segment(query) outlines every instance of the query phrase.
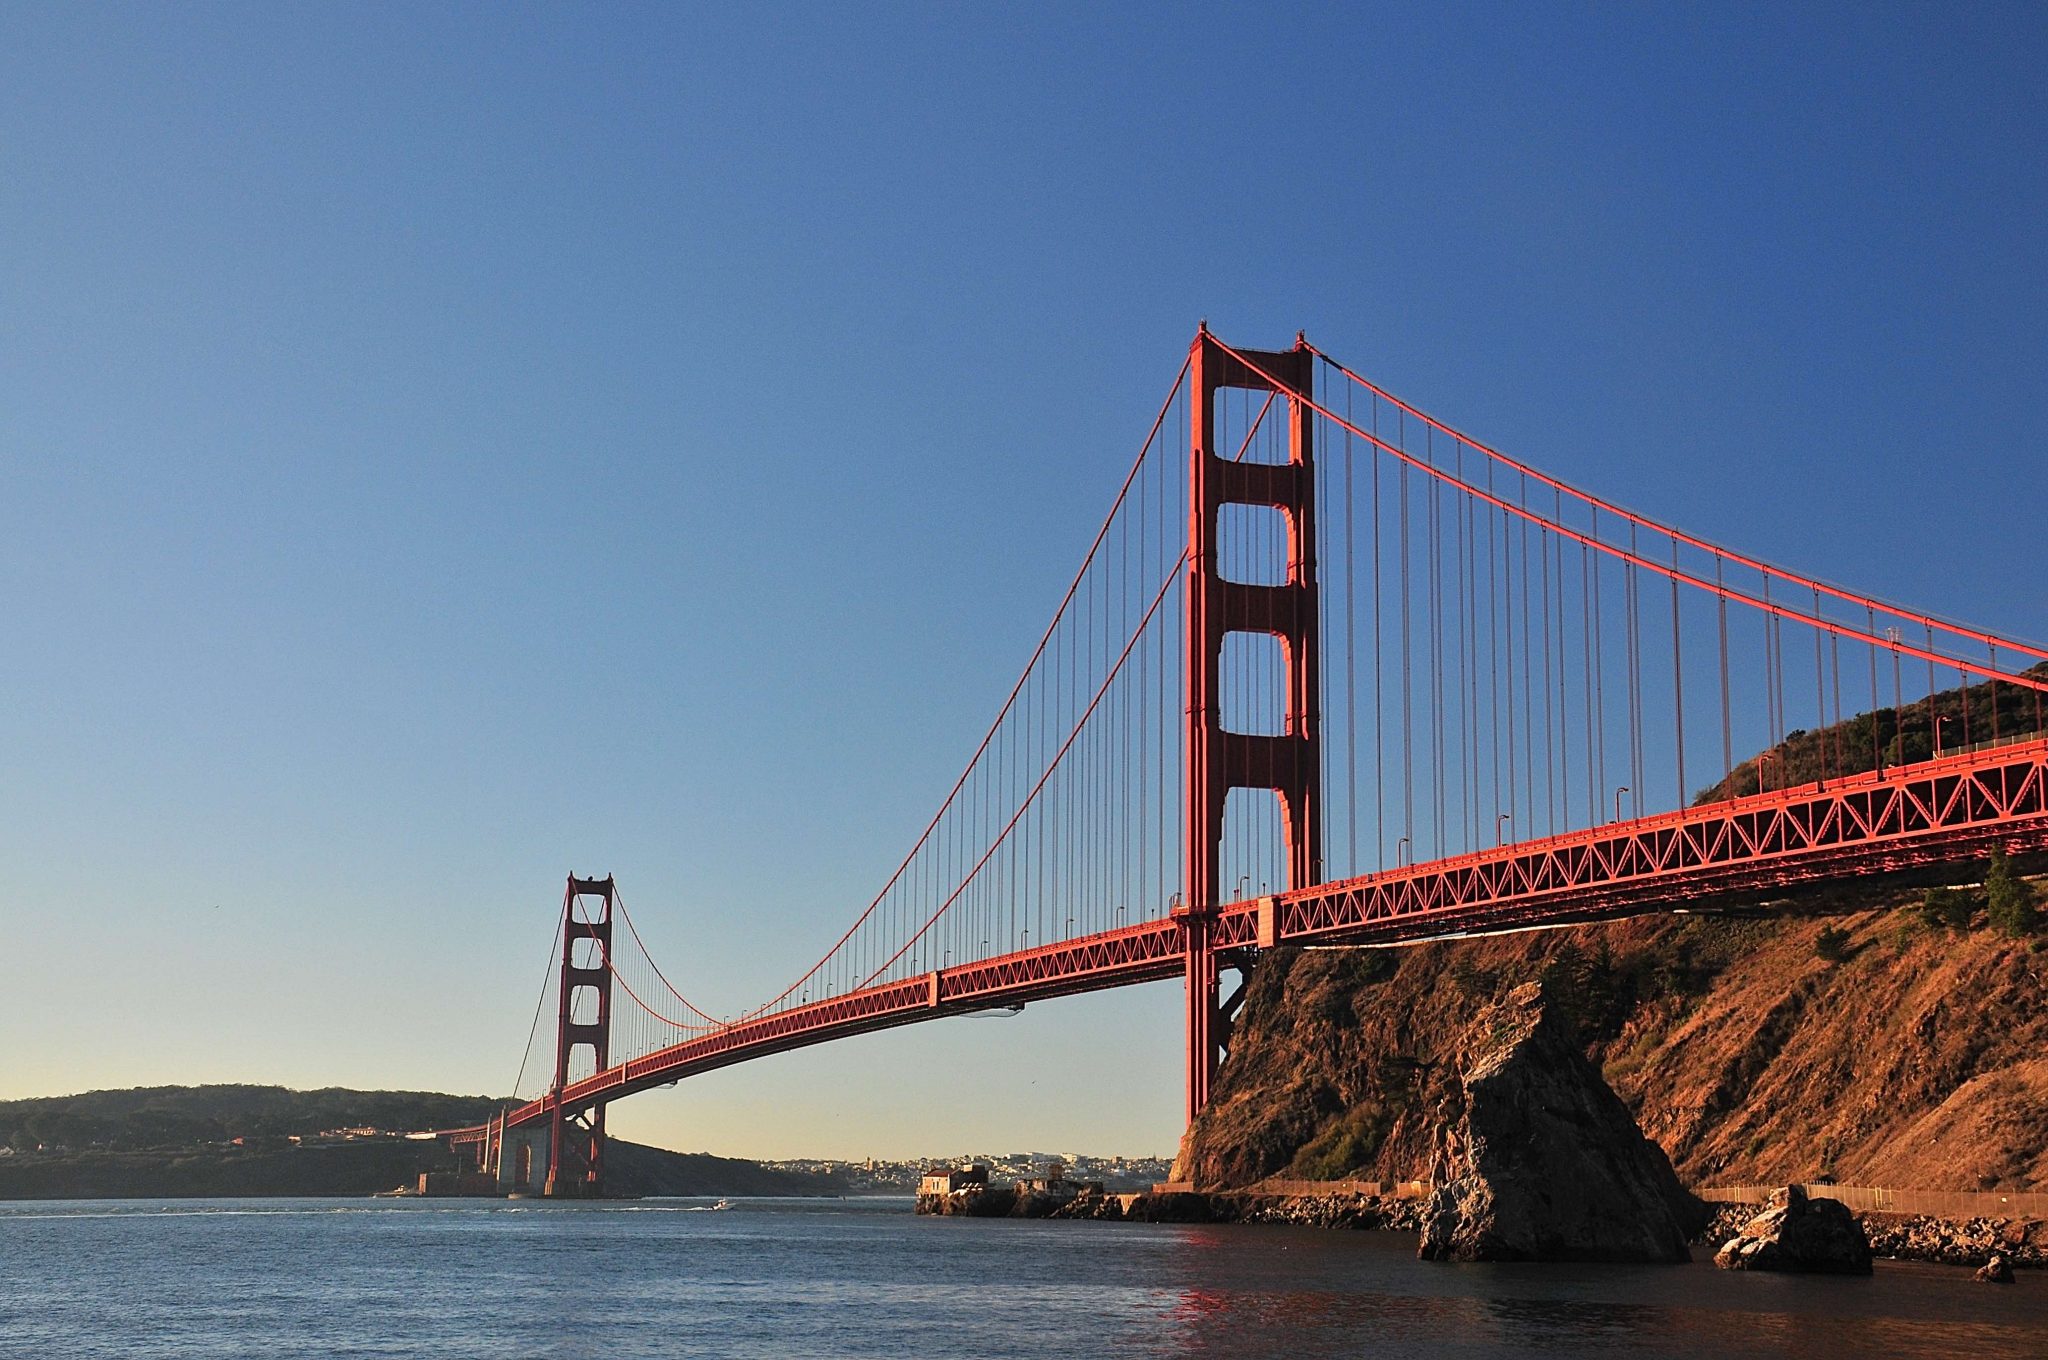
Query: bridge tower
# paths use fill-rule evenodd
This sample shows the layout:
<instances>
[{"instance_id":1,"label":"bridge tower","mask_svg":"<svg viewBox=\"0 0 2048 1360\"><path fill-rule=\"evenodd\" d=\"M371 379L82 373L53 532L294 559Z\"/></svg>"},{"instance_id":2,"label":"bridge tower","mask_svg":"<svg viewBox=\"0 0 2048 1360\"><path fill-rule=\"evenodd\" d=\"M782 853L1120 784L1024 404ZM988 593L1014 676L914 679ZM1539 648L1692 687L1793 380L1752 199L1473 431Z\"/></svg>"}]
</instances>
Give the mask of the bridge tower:
<instances>
[{"instance_id":1,"label":"bridge tower","mask_svg":"<svg viewBox=\"0 0 2048 1360\"><path fill-rule=\"evenodd\" d=\"M1178 912L1186 932L1186 1113L1190 1123L1205 1105L1227 1040L1230 1014L1218 1001L1219 959L1211 941L1218 907L1221 840L1227 795L1232 788L1271 790L1280 799L1291 890L1321 881L1318 609L1315 548L1313 416L1305 397L1313 393L1314 355L1303 340L1286 352L1239 351L1243 360L1222 348L1203 324L1193 345L1190 374L1191 487L1186 600L1187 669L1186 896ZM1223 726L1219 674L1224 637L1233 632L1272 634L1280 640L1286 677L1286 710L1280 735L1231 732ZM1225 579L1218 556L1221 509L1230 504L1279 510L1288 534L1288 570L1281 584L1249 584ZM1233 389L1279 393L1289 425L1289 460L1284 463L1239 462L1215 449L1217 393Z\"/></svg>"},{"instance_id":2,"label":"bridge tower","mask_svg":"<svg viewBox=\"0 0 2048 1360\"><path fill-rule=\"evenodd\" d=\"M582 879L570 875L565 889L560 970L556 1067L551 1095L558 1097L568 1084L572 1057L577 1048L588 1045L594 1052L594 1072L608 1069L613 910L615 890L614 878ZM549 1156L544 1194L550 1197L592 1197L602 1194L605 1106L599 1102L586 1113L571 1113L557 1103L552 1111L549 1138ZM581 1023L575 1018L580 992L594 994L594 1015ZM577 945L590 940L580 962Z\"/></svg>"}]
</instances>

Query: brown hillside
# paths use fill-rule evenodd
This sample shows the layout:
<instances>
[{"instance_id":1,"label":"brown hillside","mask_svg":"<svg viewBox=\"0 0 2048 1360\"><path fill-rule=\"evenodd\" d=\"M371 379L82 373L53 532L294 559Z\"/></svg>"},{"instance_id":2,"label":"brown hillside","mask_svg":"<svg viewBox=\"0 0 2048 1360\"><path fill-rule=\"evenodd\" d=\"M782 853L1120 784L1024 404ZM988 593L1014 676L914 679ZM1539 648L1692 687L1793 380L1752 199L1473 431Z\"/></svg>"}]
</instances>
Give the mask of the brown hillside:
<instances>
[{"instance_id":1,"label":"brown hillside","mask_svg":"<svg viewBox=\"0 0 2048 1360\"><path fill-rule=\"evenodd\" d=\"M1934 754L1937 731L1945 753L1967 746L2012 741L2048 733L2048 716L2041 693L2005 683L1987 682L1934 693L1900 707L1866 712L1822 729L1793 731L1767 753L1739 763L1727 777L1697 794L1696 805L1757 793L1762 786L1774 789L1805 785L1820 780L1926 760ZM2048 662L2019 673L2048 680Z\"/></svg>"},{"instance_id":2,"label":"brown hillside","mask_svg":"<svg viewBox=\"0 0 2048 1360\"><path fill-rule=\"evenodd\" d=\"M1449 1041L1478 1007L1520 981L1540 977L1571 1006L1591 1055L1690 1185L1781 1182L1830 1172L1846 1183L1952 1190L2048 1187L2048 952L1982 926L1961 930L1926 924L1915 891L1900 890L1865 910L1830 916L1780 912L1753 919L1678 915L1382 951L1277 951L1259 968L1212 1103L1184 1144L1182 1170L1207 1186L1245 1185L1264 1176L1420 1178L1429 1166L1431 1092ZM1846 931L1846 957L1830 963L1816 949L1822 930Z\"/></svg>"}]
</instances>

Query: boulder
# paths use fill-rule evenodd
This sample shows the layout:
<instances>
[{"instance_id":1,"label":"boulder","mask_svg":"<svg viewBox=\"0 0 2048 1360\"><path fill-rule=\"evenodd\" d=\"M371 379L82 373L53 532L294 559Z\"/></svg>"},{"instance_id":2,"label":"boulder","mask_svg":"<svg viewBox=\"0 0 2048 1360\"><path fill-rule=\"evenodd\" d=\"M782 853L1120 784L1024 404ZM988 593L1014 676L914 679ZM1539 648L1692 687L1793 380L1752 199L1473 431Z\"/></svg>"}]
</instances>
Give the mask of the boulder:
<instances>
[{"instance_id":1,"label":"boulder","mask_svg":"<svg viewBox=\"0 0 2048 1360\"><path fill-rule=\"evenodd\" d=\"M1079 1185L1056 1182L1049 1186L1043 1184L1019 1185L1015 1187L1012 1204L1007 1211L1009 1217L1036 1219L1050 1217L1076 1200L1080 1193Z\"/></svg>"},{"instance_id":2,"label":"boulder","mask_svg":"<svg viewBox=\"0 0 2048 1360\"><path fill-rule=\"evenodd\" d=\"M2014 1283L2014 1277L2008 1258L2002 1253L1993 1252L1985 1264L1976 1271L1974 1277L1978 1282L2006 1284Z\"/></svg>"},{"instance_id":3,"label":"boulder","mask_svg":"<svg viewBox=\"0 0 2048 1360\"><path fill-rule=\"evenodd\" d=\"M1439 1185L1422 1210L1420 1254L1424 1259L1465 1261L1546 1260L1685 1263L1689 1234L1704 1218L1703 1206L1682 1188L1663 1150L1642 1134L1631 1114L1582 1051L1567 1023L1545 1004L1540 985L1531 982L1476 1019L1457 1053L1458 1079L1443 1085L1432 1179Z\"/></svg>"},{"instance_id":4,"label":"boulder","mask_svg":"<svg viewBox=\"0 0 2048 1360\"><path fill-rule=\"evenodd\" d=\"M1218 1204L1206 1195L1189 1192L1157 1192L1138 1196L1125 1211L1126 1217L1145 1221L1163 1223L1203 1224L1218 1221Z\"/></svg>"},{"instance_id":5,"label":"boulder","mask_svg":"<svg viewBox=\"0 0 2048 1360\"><path fill-rule=\"evenodd\" d=\"M1004 1185L969 1184L947 1193L918 1193L913 1212L923 1215L986 1217L1001 1217L1011 1214L1017 1198L1014 1188Z\"/></svg>"},{"instance_id":6,"label":"boulder","mask_svg":"<svg viewBox=\"0 0 2048 1360\"><path fill-rule=\"evenodd\" d=\"M1801 1187L1792 1184L1772 1193L1764 1212L1749 1220L1715 1255L1715 1264L1723 1269L1821 1273L1871 1274L1873 1253L1863 1228L1849 1209L1837 1200L1809 1198Z\"/></svg>"},{"instance_id":7,"label":"boulder","mask_svg":"<svg viewBox=\"0 0 2048 1360\"><path fill-rule=\"evenodd\" d=\"M1070 1200L1053 1210L1048 1216L1055 1219L1066 1220L1119 1221L1125 1219L1125 1205L1140 1197L1133 1195L1108 1194L1096 1189L1085 1189Z\"/></svg>"}]
</instances>

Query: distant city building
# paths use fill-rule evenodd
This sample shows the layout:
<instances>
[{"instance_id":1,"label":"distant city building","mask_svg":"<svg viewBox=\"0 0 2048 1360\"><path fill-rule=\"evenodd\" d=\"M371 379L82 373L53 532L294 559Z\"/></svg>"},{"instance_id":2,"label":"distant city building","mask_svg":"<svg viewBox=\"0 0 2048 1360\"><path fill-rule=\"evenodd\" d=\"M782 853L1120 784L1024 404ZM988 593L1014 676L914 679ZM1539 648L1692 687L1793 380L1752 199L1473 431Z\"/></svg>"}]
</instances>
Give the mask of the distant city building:
<instances>
[{"instance_id":1,"label":"distant city building","mask_svg":"<svg viewBox=\"0 0 2048 1360\"><path fill-rule=\"evenodd\" d=\"M920 1180L918 1193L922 1195L947 1195L971 1187L984 1187L988 1184L990 1168L985 1164L978 1163L970 1166L929 1169Z\"/></svg>"}]
</instances>

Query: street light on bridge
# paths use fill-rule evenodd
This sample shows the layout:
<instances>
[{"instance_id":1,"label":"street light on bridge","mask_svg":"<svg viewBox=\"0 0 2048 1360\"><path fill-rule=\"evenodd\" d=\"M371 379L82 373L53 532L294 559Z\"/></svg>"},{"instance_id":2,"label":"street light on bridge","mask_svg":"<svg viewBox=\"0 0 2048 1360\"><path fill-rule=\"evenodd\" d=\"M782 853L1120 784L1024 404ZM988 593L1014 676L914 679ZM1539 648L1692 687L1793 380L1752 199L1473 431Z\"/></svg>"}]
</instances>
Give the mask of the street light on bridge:
<instances>
[{"instance_id":1,"label":"street light on bridge","mask_svg":"<svg viewBox=\"0 0 2048 1360\"><path fill-rule=\"evenodd\" d=\"M1631 792L1630 787L1625 785L1616 787L1615 794L1615 809L1614 820L1617 824L1622 820L1621 803L1622 795Z\"/></svg>"}]
</instances>

